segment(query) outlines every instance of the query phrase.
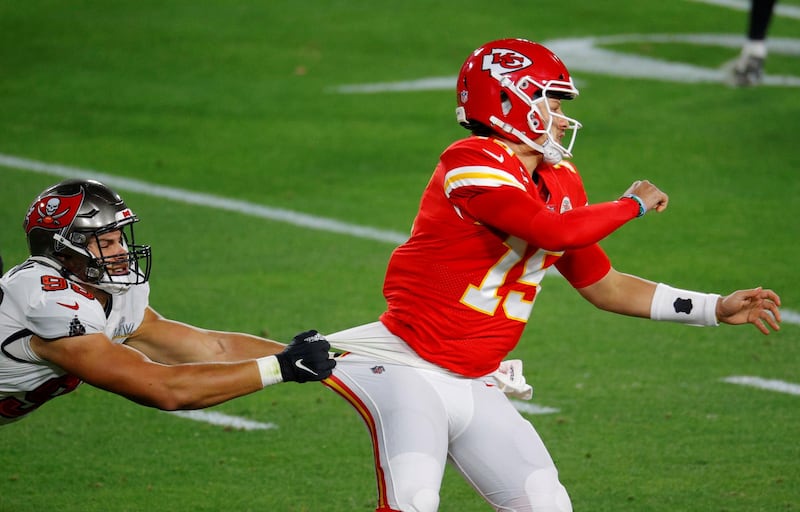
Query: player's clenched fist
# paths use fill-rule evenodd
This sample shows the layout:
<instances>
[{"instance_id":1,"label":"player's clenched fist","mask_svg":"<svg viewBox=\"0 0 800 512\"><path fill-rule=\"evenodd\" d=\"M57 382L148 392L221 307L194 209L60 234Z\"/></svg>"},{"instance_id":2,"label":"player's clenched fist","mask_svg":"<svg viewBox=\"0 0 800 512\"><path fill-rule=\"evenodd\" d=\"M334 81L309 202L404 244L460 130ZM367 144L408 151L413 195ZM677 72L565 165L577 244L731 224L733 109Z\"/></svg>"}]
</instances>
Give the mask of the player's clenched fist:
<instances>
[{"instance_id":1,"label":"player's clenched fist","mask_svg":"<svg viewBox=\"0 0 800 512\"><path fill-rule=\"evenodd\" d=\"M630 197L635 197L644 210L640 215L641 216L647 211L654 210L658 212L664 211L667 207L669 199L667 194L662 191L656 186L647 180L637 180L625 191L625 196Z\"/></svg>"},{"instance_id":2,"label":"player's clenched fist","mask_svg":"<svg viewBox=\"0 0 800 512\"><path fill-rule=\"evenodd\" d=\"M329 355L330 345L326 338L315 330L309 330L296 335L283 352L276 354L280 367L283 382L292 381L301 382L318 381L329 377L336 363Z\"/></svg>"}]
</instances>

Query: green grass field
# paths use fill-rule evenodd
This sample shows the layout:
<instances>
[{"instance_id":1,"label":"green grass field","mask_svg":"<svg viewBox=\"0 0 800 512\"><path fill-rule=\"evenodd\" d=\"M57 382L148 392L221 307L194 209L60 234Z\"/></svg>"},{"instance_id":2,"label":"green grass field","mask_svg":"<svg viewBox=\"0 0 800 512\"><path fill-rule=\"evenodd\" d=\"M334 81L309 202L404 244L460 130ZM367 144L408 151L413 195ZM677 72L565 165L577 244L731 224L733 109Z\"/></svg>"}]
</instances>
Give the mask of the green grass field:
<instances>
[{"instance_id":1,"label":"green grass field","mask_svg":"<svg viewBox=\"0 0 800 512\"><path fill-rule=\"evenodd\" d=\"M33 1L0 3L0 155L137 180L146 188L117 187L142 220L136 235L154 247L151 304L164 315L206 327L265 334L283 341L308 327L331 332L374 320L383 309L382 277L393 243L257 217L255 206L279 208L401 236L409 230L420 194L443 147L467 133L455 123L453 90L341 94L338 86L455 76L467 53L490 39L519 36L541 41L634 34L712 34L744 37L746 12L684 0L574 0L564 5L514 2L210 1ZM566 111L583 123L574 158L594 202L616 198L636 179L648 178L671 195L669 210L630 223L603 243L617 269L685 288L722 292L759 285L776 289L793 321L767 338L751 327L698 328L617 317L594 310L559 277L548 278L526 333L513 356L524 359L526 378L537 388L533 403L559 412L529 416L550 449L577 511L717 512L800 511L800 396L727 384L720 379L740 374L800 383L800 275L797 270L800 209L800 88L793 85L738 89L720 83L622 77L614 65L608 74L571 69L582 94ZM279 426L270 430L242 431L179 418L85 386L0 431L0 512L246 511L345 512L374 510L374 481L367 430L346 403L319 384L286 384L212 408L217 412ZM26 258L22 217L35 194L62 176L5 160L0 166L0 248L7 267ZM607 50L714 70L736 56L739 48L681 42L658 42L643 37L604 46ZM450 469L442 490L442 512L479 512L490 508ZM254 209L234 212L163 197L158 186L238 200ZM780 1L790 14L775 16L769 37L798 40L800 0ZM766 74L800 79L800 54L770 53Z\"/></svg>"}]
</instances>

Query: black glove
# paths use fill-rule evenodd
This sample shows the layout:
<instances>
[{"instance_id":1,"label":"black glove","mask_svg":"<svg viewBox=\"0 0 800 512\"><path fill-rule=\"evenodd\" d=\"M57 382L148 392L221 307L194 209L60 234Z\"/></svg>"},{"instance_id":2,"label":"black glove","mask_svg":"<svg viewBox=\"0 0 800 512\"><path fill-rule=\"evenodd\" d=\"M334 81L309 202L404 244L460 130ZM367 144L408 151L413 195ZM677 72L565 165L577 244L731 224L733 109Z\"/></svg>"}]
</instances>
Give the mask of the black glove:
<instances>
[{"instance_id":1,"label":"black glove","mask_svg":"<svg viewBox=\"0 0 800 512\"><path fill-rule=\"evenodd\" d=\"M276 354L280 367L283 382L294 381L298 382L319 381L330 376L335 365L335 361L329 357L330 344L324 337L315 330L310 330L296 335L291 343L287 346L283 352Z\"/></svg>"}]
</instances>

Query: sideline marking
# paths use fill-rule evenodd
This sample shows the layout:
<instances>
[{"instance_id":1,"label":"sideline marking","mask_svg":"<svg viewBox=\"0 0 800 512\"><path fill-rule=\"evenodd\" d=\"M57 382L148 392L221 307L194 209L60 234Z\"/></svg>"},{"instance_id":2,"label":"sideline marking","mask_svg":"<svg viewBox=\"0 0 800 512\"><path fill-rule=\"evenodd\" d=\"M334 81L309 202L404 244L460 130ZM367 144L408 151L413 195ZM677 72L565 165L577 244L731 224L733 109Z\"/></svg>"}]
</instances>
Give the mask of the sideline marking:
<instances>
[{"instance_id":1,"label":"sideline marking","mask_svg":"<svg viewBox=\"0 0 800 512\"><path fill-rule=\"evenodd\" d=\"M257 430L269 430L279 428L275 423L262 423L235 416L232 416L213 411L193 410L187 410L185 411L169 411L167 413L184 418L207 423L237 430L244 430L248 431Z\"/></svg>"},{"instance_id":2,"label":"sideline marking","mask_svg":"<svg viewBox=\"0 0 800 512\"><path fill-rule=\"evenodd\" d=\"M313 229L395 244L400 244L406 241L408 236L398 232L373 228L297 212L204 193L190 191L112 175L89 169L65 166L60 164L50 164L0 153L0 166L69 178L95 179L115 188L123 189L155 197L159 197L194 205L209 207Z\"/></svg>"},{"instance_id":3,"label":"sideline marking","mask_svg":"<svg viewBox=\"0 0 800 512\"><path fill-rule=\"evenodd\" d=\"M791 383L779 380L771 380L753 376L733 376L720 379L724 382L778 392L794 395L800 395L800 384Z\"/></svg>"}]
</instances>

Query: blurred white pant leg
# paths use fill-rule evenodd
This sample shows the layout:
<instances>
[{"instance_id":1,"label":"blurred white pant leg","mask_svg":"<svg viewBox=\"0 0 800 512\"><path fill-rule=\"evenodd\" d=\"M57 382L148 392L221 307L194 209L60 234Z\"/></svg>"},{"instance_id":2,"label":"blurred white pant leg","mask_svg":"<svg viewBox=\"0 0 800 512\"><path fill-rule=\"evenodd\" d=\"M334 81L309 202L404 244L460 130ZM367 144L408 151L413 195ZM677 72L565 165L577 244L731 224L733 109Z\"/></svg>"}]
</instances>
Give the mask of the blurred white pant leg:
<instances>
[{"instance_id":1,"label":"blurred white pant leg","mask_svg":"<svg viewBox=\"0 0 800 512\"><path fill-rule=\"evenodd\" d=\"M479 380L474 380L472 385L475 412L466 429L451 440L450 456L453 463L472 486L498 511L531 512L572 512L571 502L565 489L558 479L558 474L552 459L542 440L531 423L521 416L501 391L494 387L487 386Z\"/></svg>"},{"instance_id":2,"label":"blurred white pant leg","mask_svg":"<svg viewBox=\"0 0 800 512\"><path fill-rule=\"evenodd\" d=\"M376 362L359 356L351 355L340 358L334 371L331 387L357 408L364 420L372 438L378 482L378 510L385 507L406 512L434 512L438 510L440 486L447 458L448 418L439 394L427 379L421 377L418 373L426 371L406 366Z\"/></svg>"}]
</instances>

